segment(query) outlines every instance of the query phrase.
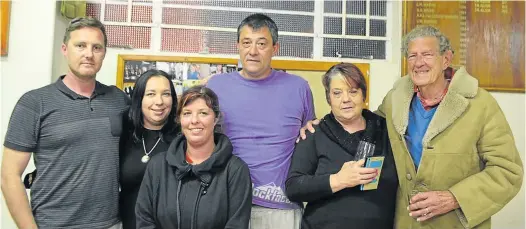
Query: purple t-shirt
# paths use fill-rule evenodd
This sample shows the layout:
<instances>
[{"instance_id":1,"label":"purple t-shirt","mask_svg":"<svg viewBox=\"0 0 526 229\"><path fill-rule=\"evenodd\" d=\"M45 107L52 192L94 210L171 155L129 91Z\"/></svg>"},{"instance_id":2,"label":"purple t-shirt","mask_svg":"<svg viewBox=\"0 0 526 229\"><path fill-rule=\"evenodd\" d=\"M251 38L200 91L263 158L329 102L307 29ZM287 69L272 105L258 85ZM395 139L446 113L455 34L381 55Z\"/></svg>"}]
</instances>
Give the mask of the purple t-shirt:
<instances>
[{"instance_id":1,"label":"purple t-shirt","mask_svg":"<svg viewBox=\"0 0 526 229\"><path fill-rule=\"evenodd\" d=\"M300 129L308 120L312 120L315 116L312 95L308 82L300 77L283 72L274 70L267 78L260 80L248 80L244 78L237 72L213 76L206 85L218 95L220 108L224 116L223 127L224 132L230 139L234 147L234 153L248 164L253 184L253 204L265 207L284 209L293 209L300 208L297 204L290 202L284 193L286 180L296 139Z\"/></svg>"}]
</instances>

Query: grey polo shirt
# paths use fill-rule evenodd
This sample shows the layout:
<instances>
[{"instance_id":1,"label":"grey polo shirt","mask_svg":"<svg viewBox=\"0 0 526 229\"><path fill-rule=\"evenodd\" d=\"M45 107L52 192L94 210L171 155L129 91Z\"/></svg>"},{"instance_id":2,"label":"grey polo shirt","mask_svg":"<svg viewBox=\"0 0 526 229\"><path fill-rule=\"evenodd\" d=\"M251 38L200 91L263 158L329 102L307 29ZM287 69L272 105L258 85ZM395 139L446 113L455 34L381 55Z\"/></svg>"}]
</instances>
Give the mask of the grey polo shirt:
<instances>
[{"instance_id":1,"label":"grey polo shirt","mask_svg":"<svg viewBox=\"0 0 526 229\"><path fill-rule=\"evenodd\" d=\"M107 86L97 82L93 95L89 98L79 95L68 88L62 81L63 75L53 84L25 93L17 103L11 116L4 144L8 148L24 152L33 152L37 175L31 188L31 206L38 228L107 228L118 222L119 162L119 139L122 129L122 117L129 104L129 98L115 86Z\"/></svg>"}]
</instances>

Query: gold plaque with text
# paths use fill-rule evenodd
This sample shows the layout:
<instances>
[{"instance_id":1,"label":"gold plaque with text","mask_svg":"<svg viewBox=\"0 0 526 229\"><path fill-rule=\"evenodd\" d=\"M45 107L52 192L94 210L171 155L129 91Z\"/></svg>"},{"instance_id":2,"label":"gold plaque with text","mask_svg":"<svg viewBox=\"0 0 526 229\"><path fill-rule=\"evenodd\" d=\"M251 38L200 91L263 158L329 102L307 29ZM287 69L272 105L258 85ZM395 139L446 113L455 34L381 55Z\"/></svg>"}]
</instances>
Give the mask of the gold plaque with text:
<instances>
[{"instance_id":1,"label":"gold plaque with text","mask_svg":"<svg viewBox=\"0 0 526 229\"><path fill-rule=\"evenodd\" d=\"M525 92L525 86L525 2L521 1L403 1L403 35L419 25L429 25L437 27L449 38L455 53L453 61L453 66L465 66L468 72L479 80L479 85L487 90L496 91ZM407 73L407 64L405 58L402 65L402 76Z\"/></svg>"}]
</instances>

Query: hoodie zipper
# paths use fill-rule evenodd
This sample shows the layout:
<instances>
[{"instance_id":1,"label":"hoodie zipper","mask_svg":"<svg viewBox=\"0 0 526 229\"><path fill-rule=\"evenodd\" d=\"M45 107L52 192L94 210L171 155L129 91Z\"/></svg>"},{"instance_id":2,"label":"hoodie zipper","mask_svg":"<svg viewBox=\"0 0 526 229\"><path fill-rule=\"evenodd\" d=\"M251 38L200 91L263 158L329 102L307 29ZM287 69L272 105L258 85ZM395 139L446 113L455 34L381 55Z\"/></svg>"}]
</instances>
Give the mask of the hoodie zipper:
<instances>
[{"instance_id":1,"label":"hoodie zipper","mask_svg":"<svg viewBox=\"0 0 526 229\"><path fill-rule=\"evenodd\" d=\"M198 206L200 202L201 196L205 195L207 192L208 184L204 182L201 182L195 204L193 214L191 223L191 227L192 229L196 229L197 227L197 212Z\"/></svg>"},{"instance_id":2,"label":"hoodie zipper","mask_svg":"<svg viewBox=\"0 0 526 229\"><path fill-rule=\"evenodd\" d=\"M179 196L181 191L182 181L183 183L182 178L179 182L178 186L176 190L176 194L177 204L176 208L177 214L177 228L180 229L181 227L181 218L180 203Z\"/></svg>"}]
</instances>

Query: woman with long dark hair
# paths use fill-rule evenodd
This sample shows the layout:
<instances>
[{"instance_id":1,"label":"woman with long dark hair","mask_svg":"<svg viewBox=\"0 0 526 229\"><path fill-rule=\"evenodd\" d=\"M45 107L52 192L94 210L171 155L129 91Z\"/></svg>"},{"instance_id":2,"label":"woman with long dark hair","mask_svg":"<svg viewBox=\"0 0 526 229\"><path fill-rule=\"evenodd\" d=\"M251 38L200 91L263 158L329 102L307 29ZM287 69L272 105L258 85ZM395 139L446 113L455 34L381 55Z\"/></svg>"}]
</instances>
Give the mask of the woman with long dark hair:
<instances>
[{"instance_id":1,"label":"woman with long dark hair","mask_svg":"<svg viewBox=\"0 0 526 229\"><path fill-rule=\"evenodd\" d=\"M123 225L123 229L135 229L135 205L140 186L145 172L146 167L152 157L160 152L166 151L171 142L179 132L179 128L175 121L176 114L177 100L176 92L168 74L166 72L152 69L145 72L139 77L135 84L134 90L131 96L131 104L128 116L128 121L121 140L120 155L120 182L121 188L119 205L121 218Z\"/></svg>"}]
</instances>

